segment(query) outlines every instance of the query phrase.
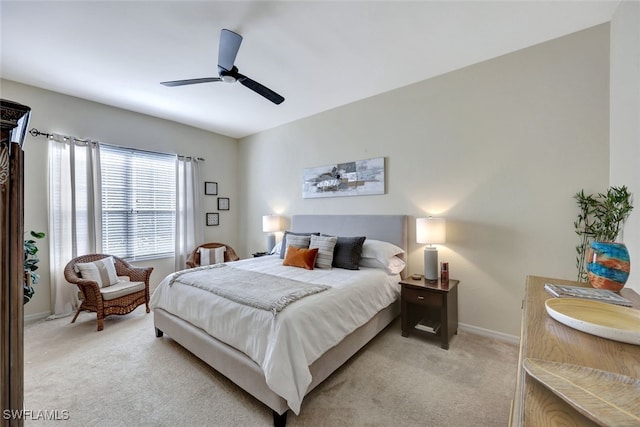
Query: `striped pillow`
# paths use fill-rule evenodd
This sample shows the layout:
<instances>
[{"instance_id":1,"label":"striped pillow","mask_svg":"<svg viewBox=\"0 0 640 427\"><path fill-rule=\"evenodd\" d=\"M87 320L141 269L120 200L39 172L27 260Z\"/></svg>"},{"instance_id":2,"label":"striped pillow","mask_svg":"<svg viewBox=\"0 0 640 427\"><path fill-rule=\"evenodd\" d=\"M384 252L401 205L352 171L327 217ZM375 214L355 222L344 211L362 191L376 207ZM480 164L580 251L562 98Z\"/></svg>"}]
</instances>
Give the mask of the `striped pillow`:
<instances>
[{"instance_id":1,"label":"striped pillow","mask_svg":"<svg viewBox=\"0 0 640 427\"><path fill-rule=\"evenodd\" d=\"M284 259L287 249L290 244L288 240L289 237L298 236L304 236L308 237L313 234L317 235L321 234L317 232L311 233L312 232L306 233L302 233L298 232L296 233L288 231L285 231L283 236L280 253L280 259ZM308 248L308 242L306 246L295 245L298 247Z\"/></svg>"},{"instance_id":2,"label":"striped pillow","mask_svg":"<svg viewBox=\"0 0 640 427\"><path fill-rule=\"evenodd\" d=\"M310 235L295 235L289 234L286 241L287 249L285 252L285 257L289 247L292 246L299 248L305 249L309 248L310 240Z\"/></svg>"},{"instance_id":3,"label":"striped pillow","mask_svg":"<svg viewBox=\"0 0 640 427\"><path fill-rule=\"evenodd\" d=\"M199 248L200 258L200 265L203 266L221 263L225 262L224 261L224 254L226 250L225 246L214 248Z\"/></svg>"},{"instance_id":4,"label":"striped pillow","mask_svg":"<svg viewBox=\"0 0 640 427\"><path fill-rule=\"evenodd\" d=\"M337 241L337 237L327 236L321 236L311 235L309 248L311 249L318 248L318 253L315 264L315 268L326 269L331 269L334 255L334 251Z\"/></svg>"},{"instance_id":5,"label":"striped pillow","mask_svg":"<svg viewBox=\"0 0 640 427\"><path fill-rule=\"evenodd\" d=\"M93 262L87 263L77 263L75 267L77 272L79 272L82 278L96 282L100 288L107 287L118 283L118 279L115 268L113 257L109 256Z\"/></svg>"}]
</instances>

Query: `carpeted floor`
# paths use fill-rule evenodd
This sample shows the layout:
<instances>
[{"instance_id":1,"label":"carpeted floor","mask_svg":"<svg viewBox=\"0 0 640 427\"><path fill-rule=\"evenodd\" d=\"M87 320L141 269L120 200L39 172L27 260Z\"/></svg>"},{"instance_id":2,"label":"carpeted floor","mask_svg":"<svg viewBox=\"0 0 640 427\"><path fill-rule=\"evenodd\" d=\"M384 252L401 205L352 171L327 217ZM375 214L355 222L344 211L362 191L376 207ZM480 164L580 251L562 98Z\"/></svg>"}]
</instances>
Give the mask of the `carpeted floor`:
<instances>
[{"instance_id":1,"label":"carpeted floor","mask_svg":"<svg viewBox=\"0 0 640 427\"><path fill-rule=\"evenodd\" d=\"M168 337L155 338L152 313L146 314L142 306L129 315L107 317L103 331L97 333L95 314L81 313L75 324L69 324L71 317L48 321L30 322L25 327L25 409L33 411L58 411L60 415L68 414L68 421L25 420L25 425L44 426L272 426L272 411L185 350ZM287 426L426 426L431 427L504 426L508 423L511 400L514 392L518 349L514 345L463 332L453 337L449 351L441 349L437 340L422 336L401 337L399 322L393 323L343 366L306 397L300 415L289 414Z\"/></svg>"}]
</instances>

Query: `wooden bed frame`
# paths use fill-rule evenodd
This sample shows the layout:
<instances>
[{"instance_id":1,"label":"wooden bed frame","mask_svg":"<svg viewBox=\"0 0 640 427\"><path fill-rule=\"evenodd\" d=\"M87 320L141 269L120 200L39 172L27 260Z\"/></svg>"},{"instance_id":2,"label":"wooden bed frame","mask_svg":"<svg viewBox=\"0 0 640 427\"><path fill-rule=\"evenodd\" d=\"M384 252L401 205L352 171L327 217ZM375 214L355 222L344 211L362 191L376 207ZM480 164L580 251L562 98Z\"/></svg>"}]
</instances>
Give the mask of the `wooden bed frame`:
<instances>
[{"instance_id":1,"label":"wooden bed frame","mask_svg":"<svg viewBox=\"0 0 640 427\"><path fill-rule=\"evenodd\" d=\"M281 397L268 388L263 372L258 364L241 352L209 335L205 331L178 317L162 309L154 309L154 324L157 337L162 337L164 333L216 370L231 380L247 392L273 410L274 426L285 426L288 410L287 402ZM407 217L403 215L296 215L292 217L291 231L310 232L319 231L323 233L344 236L367 236L367 238L387 241L407 250L408 246L407 233ZM368 322L356 330L337 345L325 353L309 367L313 378L306 395L323 381L394 320L400 313L399 300L381 311Z\"/></svg>"}]
</instances>

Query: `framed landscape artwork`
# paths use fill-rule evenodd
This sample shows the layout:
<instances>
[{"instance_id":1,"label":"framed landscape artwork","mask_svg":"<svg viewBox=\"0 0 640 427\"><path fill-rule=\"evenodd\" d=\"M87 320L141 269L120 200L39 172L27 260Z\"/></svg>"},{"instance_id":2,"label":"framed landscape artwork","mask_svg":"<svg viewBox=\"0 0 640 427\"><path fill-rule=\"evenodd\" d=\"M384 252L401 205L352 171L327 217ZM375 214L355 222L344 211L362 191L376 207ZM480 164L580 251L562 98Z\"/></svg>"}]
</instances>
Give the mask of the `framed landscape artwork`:
<instances>
[{"instance_id":1,"label":"framed landscape artwork","mask_svg":"<svg viewBox=\"0 0 640 427\"><path fill-rule=\"evenodd\" d=\"M385 193L385 161L384 157L340 163L325 166L303 169L302 198L317 198L328 197L373 195Z\"/></svg>"}]
</instances>

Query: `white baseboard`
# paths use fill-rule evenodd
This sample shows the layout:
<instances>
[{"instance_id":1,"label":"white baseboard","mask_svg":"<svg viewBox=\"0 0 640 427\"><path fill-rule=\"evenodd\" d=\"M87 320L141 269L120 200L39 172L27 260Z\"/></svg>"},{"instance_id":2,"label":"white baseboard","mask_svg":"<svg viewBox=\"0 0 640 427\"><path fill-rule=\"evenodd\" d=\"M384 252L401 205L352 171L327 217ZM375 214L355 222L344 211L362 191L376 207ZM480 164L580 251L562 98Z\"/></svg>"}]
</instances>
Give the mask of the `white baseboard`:
<instances>
[{"instance_id":1,"label":"white baseboard","mask_svg":"<svg viewBox=\"0 0 640 427\"><path fill-rule=\"evenodd\" d=\"M458 326L460 330L478 335L496 339L502 341L517 345L519 345L520 341L520 337L507 334L471 325L460 323Z\"/></svg>"},{"instance_id":2,"label":"white baseboard","mask_svg":"<svg viewBox=\"0 0 640 427\"><path fill-rule=\"evenodd\" d=\"M24 322L28 322L40 320L48 317L52 313L48 312L40 312L42 313L37 313L24 316Z\"/></svg>"}]
</instances>

